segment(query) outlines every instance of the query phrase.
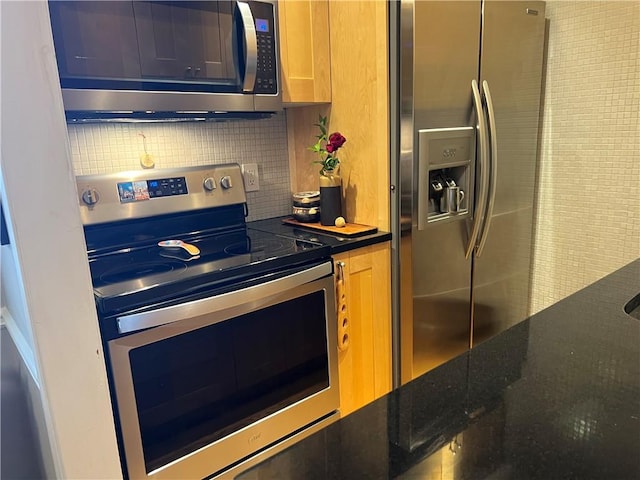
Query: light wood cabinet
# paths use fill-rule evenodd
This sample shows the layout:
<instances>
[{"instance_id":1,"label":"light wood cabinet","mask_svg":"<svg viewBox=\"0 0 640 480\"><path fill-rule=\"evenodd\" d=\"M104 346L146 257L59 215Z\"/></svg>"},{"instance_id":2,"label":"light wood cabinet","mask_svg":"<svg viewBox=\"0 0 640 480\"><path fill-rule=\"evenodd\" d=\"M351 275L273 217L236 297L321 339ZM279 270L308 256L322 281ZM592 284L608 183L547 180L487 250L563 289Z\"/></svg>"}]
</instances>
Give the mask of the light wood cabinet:
<instances>
[{"instance_id":1,"label":"light wood cabinet","mask_svg":"<svg viewBox=\"0 0 640 480\"><path fill-rule=\"evenodd\" d=\"M283 102L289 106L318 103L327 103L331 101L331 74L330 51L329 22L329 5L328 0L280 0L278 4L281 73L283 89Z\"/></svg>"},{"instance_id":2,"label":"light wood cabinet","mask_svg":"<svg viewBox=\"0 0 640 480\"><path fill-rule=\"evenodd\" d=\"M318 155L307 148L316 141L318 115L329 116L329 132L339 131L348 141L340 151L340 170L343 181L343 215L348 222L377 226L381 230L388 231L390 227L389 106L387 2L375 1L329 1L330 20L331 70L331 104L290 108L286 111L291 185L291 191L318 190L318 165L313 163Z\"/></svg>"},{"instance_id":3,"label":"light wood cabinet","mask_svg":"<svg viewBox=\"0 0 640 480\"><path fill-rule=\"evenodd\" d=\"M390 243L385 243L361 248L333 256L336 270L336 298L338 325L338 351L340 394L340 409L342 417L389 392L392 386L390 278Z\"/></svg>"}]
</instances>

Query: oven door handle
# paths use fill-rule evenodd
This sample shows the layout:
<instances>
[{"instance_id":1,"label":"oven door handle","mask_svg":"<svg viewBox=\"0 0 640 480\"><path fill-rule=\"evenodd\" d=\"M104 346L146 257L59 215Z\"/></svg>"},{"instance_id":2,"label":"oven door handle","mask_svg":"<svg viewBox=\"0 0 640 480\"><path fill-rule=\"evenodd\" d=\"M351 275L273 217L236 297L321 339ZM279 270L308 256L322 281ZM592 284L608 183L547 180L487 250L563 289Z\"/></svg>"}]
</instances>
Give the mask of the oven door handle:
<instances>
[{"instance_id":1,"label":"oven door handle","mask_svg":"<svg viewBox=\"0 0 640 480\"><path fill-rule=\"evenodd\" d=\"M280 278L239 290L189 302L140 313L116 317L119 333L128 333L178 322L187 319L258 301L266 297L279 294L296 287L319 279L333 273L331 261L321 264L291 275Z\"/></svg>"}]
</instances>

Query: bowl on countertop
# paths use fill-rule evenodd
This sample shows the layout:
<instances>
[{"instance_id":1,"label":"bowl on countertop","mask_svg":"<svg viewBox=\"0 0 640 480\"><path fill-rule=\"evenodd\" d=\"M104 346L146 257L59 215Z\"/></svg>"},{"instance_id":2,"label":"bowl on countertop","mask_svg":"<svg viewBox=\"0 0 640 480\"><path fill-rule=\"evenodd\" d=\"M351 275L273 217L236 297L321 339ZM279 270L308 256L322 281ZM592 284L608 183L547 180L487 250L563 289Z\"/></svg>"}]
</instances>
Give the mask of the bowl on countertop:
<instances>
[{"instance_id":1,"label":"bowl on countertop","mask_svg":"<svg viewBox=\"0 0 640 480\"><path fill-rule=\"evenodd\" d=\"M297 192L292 195L293 203L293 207L301 207L305 208L320 207L320 191L306 191L304 192Z\"/></svg>"},{"instance_id":2,"label":"bowl on countertop","mask_svg":"<svg viewBox=\"0 0 640 480\"><path fill-rule=\"evenodd\" d=\"M320 207L301 207L293 206L293 216L295 220L305 223L316 222L320 219Z\"/></svg>"}]
</instances>

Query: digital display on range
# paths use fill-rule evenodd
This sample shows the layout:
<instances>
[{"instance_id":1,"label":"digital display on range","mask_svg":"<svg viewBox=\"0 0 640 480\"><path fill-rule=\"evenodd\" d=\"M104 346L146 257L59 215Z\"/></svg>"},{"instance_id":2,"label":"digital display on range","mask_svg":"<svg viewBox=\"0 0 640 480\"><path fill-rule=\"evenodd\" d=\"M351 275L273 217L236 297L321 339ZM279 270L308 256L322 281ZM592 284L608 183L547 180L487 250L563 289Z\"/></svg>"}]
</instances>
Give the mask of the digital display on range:
<instances>
[{"instance_id":1,"label":"digital display on range","mask_svg":"<svg viewBox=\"0 0 640 480\"><path fill-rule=\"evenodd\" d=\"M260 18L256 19L256 30L259 32L263 32L268 33L269 31L269 25L268 20L264 19L258 19Z\"/></svg>"},{"instance_id":2,"label":"digital display on range","mask_svg":"<svg viewBox=\"0 0 640 480\"><path fill-rule=\"evenodd\" d=\"M150 198L146 181L136 181L134 182L122 182L117 184L119 197L121 203L126 203L147 200Z\"/></svg>"},{"instance_id":3,"label":"digital display on range","mask_svg":"<svg viewBox=\"0 0 640 480\"><path fill-rule=\"evenodd\" d=\"M185 177L168 178L117 183L118 194L121 203L127 203L147 200L153 198L188 194L187 186Z\"/></svg>"}]
</instances>

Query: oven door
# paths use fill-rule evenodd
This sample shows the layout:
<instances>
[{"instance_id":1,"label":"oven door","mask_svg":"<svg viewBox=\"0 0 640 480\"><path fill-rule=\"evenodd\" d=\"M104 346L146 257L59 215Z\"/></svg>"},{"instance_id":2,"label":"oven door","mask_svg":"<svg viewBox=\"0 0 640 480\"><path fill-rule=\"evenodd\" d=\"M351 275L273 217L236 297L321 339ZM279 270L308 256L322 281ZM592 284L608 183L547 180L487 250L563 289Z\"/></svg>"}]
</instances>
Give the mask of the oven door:
<instances>
[{"instance_id":1,"label":"oven door","mask_svg":"<svg viewBox=\"0 0 640 480\"><path fill-rule=\"evenodd\" d=\"M118 318L120 332L134 332L108 342L110 361L127 471L130 478L202 478L218 472L333 413L339 408L335 300L332 265L329 261L297 273L247 288L178 305Z\"/></svg>"}]
</instances>

